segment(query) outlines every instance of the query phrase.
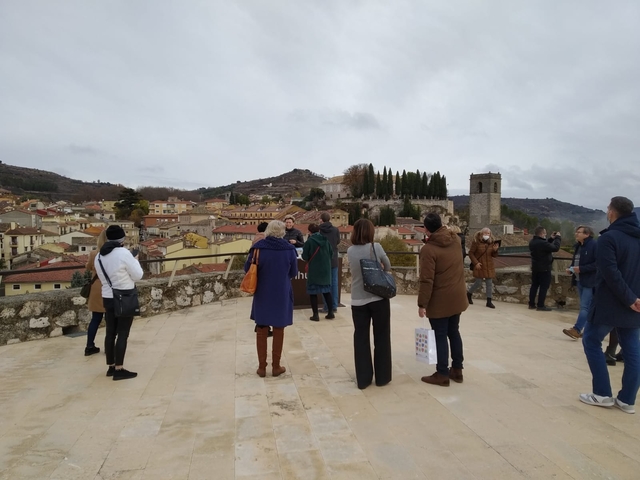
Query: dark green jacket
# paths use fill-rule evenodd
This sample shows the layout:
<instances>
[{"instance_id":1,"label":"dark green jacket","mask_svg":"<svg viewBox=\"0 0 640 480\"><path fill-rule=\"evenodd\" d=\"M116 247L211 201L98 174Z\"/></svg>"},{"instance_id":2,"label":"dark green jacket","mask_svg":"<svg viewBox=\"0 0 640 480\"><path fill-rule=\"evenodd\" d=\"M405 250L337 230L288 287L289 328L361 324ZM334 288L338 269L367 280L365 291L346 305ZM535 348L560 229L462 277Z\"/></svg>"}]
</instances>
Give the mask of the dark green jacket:
<instances>
[{"instance_id":1,"label":"dark green jacket","mask_svg":"<svg viewBox=\"0 0 640 480\"><path fill-rule=\"evenodd\" d=\"M302 259L308 262L307 283L314 285L331 285L331 263L333 250L327 238L318 233L316 233L308 237L308 239L303 246Z\"/></svg>"}]
</instances>

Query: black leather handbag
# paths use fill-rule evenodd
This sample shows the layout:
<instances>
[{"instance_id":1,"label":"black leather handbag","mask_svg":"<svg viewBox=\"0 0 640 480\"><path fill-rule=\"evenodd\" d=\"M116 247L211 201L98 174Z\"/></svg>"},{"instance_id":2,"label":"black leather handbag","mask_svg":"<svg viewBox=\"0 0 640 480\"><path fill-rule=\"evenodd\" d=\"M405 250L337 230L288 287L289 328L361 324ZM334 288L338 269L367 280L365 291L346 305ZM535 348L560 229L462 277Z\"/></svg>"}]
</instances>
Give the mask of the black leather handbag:
<instances>
[{"instance_id":1,"label":"black leather handbag","mask_svg":"<svg viewBox=\"0 0 640 480\"><path fill-rule=\"evenodd\" d=\"M386 299L392 298L396 296L396 284L393 276L389 273L384 271L377 257L373 242L371 248L374 259L361 259L360 263L362 274L364 289L365 291Z\"/></svg>"},{"instance_id":2,"label":"black leather handbag","mask_svg":"<svg viewBox=\"0 0 640 480\"><path fill-rule=\"evenodd\" d=\"M112 290L113 294L114 313L116 317L127 317L140 316L140 308L137 288L129 289L117 289L113 288L112 282L107 274L99 257L98 260L103 273Z\"/></svg>"}]
</instances>

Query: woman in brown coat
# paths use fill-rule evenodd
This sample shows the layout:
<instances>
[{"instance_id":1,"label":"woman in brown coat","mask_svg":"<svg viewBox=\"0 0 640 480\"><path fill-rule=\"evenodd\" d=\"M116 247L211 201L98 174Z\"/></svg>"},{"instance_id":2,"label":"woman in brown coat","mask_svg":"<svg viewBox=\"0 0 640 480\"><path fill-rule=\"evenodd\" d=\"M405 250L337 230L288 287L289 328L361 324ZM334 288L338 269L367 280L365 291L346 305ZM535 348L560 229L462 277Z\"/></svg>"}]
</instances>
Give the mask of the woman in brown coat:
<instances>
[{"instance_id":1,"label":"woman in brown coat","mask_svg":"<svg viewBox=\"0 0 640 480\"><path fill-rule=\"evenodd\" d=\"M498 256L498 252L499 244L495 242L490 229L485 227L475 234L473 241L468 254L473 266L473 275L476 280L467 292L469 304L473 304L472 295L481 285L483 280L485 281L487 298L486 302L486 306L490 308L496 308L492 302L492 280L495 276L495 270L493 258Z\"/></svg>"},{"instance_id":2,"label":"woman in brown coat","mask_svg":"<svg viewBox=\"0 0 640 480\"><path fill-rule=\"evenodd\" d=\"M105 312L101 291L102 289L102 284L100 280L97 276L94 264L95 258L102 247L106 242L106 231L102 231L98 237L97 244L97 249L90 253L86 268L91 273L93 282L91 286L90 295L88 299L88 308L92 313L92 317L88 327L87 338L87 342L85 350L85 356L89 356L100 352L100 348L95 346L95 340L96 334Z\"/></svg>"}]
</instances>

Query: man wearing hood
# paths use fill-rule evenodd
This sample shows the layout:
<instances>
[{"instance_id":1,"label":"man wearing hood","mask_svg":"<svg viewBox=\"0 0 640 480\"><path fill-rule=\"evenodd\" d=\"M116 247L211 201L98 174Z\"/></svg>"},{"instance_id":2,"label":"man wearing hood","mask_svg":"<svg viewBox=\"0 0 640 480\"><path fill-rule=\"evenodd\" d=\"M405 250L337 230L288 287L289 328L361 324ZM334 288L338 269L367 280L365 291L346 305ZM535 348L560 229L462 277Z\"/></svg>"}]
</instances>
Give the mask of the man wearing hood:
<instances>
[{"instance_id":1,"label":"man wearing hood","mask_svg":"<svg viewBox=\"0 0 640 480\"><path fill-rule=\"evenodd\" d=\"M143 271L136 257L124 247L125 233L119 225L111 225L106 230L107 241L102 247L94 262L95 269L102 285L102 295L105 312L106 327L105 338L105 346L106 360L108 367L107 376L112 376L114 381L137 377L137 373L124 369L123 365L129 333L133 322L133 317L117 317L114 310L113 289L129 290L135 288L135 282L143 277Z\"/></svg>"},{"instance_id":2,"label":"man wearing hood","mask_svg":"<svg viewBox=\"0 0 640 480\"><path fill-rule=\"evenodd\" d=\"M461 243L457 234L442 225L440 216L436 213L428 213L423 221L429 238L420 251L420 281L418 299L418 313L421 318L428 317L436 338L437 356L436 372L430 376L421 377L423 382L441 386L449 386L451 379L461 384L463 380L463 345L459 330L460 314L468 308L464 270L464 266L460 259ZM452 368L449 370L449 342L451 348Z\"/></svg>"},{"instance_id":3,"label":"man wearing hood","mask_svg":"<svg viewBox=\"0 0 640 480\"><path fill-rule=\"evenodd\" d=\"M330 310L337 311L339 303L338 280L338 246L340 242L340 235L338 229L331 224L330 219L330 214L327 212L322 212L320 217L322 222L319 226L320 230L320 234L327 238L332 249L331 270L331 291L333 303L332 308L328 308L325 300L324 310Z\"/></svg>"},{"instance_id":4,"label":"man wearing hood","mask_svg":"<svg viewBox=\"0 0 640 480\"><path fill-rule=\"evenodd\" d=\"M581 394L579 398L585 404L607 407L615 406L624 412L631 414L635 413L635 402L640 382L640 225L632 201L624 197L613 197L607 210L607 218L611 225L602 232L598 240L598 246L596 284L588 319L583 335L583 346L592 375L592 393ZM617 330L619 342L624 353L624 368L622 376L622 388L614 399L601 341L615 328Z\"/></svg>"}]
</instances>

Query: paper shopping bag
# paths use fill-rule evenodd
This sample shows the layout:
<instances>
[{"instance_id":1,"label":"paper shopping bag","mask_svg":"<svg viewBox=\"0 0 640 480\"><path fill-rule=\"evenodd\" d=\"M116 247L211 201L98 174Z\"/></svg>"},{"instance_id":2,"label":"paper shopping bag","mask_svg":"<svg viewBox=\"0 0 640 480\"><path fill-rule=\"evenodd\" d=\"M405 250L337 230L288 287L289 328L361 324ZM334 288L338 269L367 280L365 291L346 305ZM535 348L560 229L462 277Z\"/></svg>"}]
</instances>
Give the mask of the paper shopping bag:
<instances>
[{"instance_id":1,"label":"paper shopping bag","mask_svg":"<svg viewBox=\"0 0 640 480\"><path fill-rule=\"evenodd\" d=\"M416 360L429 364L437 364L437 354L434 331L432 329L422 328L415 328L415 346Z\"/></svg>"}]
</instances>

